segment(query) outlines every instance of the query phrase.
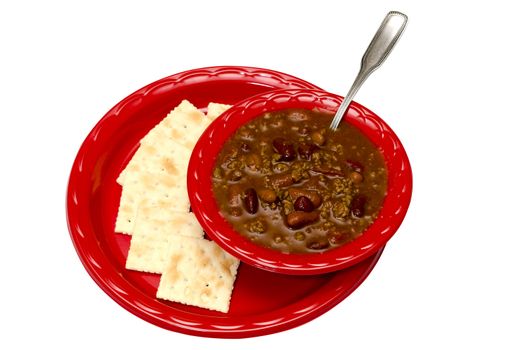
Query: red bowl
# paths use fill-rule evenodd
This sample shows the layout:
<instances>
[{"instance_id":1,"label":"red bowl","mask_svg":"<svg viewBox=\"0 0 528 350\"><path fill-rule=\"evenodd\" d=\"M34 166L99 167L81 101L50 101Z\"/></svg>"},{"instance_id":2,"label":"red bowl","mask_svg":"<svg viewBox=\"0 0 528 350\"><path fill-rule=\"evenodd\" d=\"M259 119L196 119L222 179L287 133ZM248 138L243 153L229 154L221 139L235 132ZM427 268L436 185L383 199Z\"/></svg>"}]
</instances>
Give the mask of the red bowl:
<instances>
[{"instance_id":1,"label":"red bowl","mask_svg":"<svg viewBox=\"0 0 528 350\"><path fill-rule=\"evenodd\" d=\"M409 206L412 192L412 174L410 164L403 146L396 135L386 123L371 111L357 103L353 103L342 121L352 124L365 134L379 149L384 157L388 172L388 184L387 193L378 217L361 236L343 246L320 253L296 254L285 253L257 245L236 232L221 214L213 193L212 175L216 159L225 142L243 125L266 112L290 108L317 109L335 113L343 98L327 92L318 90L302 89L304 90L279 90L254 96L235 105L215 120L205 131L197 143L191 156L188 171L188 190L193 211L209 237L225 250L242 261L259 268L279 273L303 275L327 273L345 268L360 262L377 252L395 233L402 222Z\"/></svg>"}]
</instances>

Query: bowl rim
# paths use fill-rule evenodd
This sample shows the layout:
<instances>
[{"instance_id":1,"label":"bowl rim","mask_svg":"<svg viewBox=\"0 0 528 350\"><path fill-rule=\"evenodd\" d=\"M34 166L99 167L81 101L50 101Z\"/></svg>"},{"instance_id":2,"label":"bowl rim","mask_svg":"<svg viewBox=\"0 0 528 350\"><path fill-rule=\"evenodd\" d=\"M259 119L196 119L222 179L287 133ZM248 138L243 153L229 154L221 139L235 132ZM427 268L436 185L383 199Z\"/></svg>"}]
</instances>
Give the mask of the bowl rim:
<instances>
[{"instance_id":1,"label":"bowl rim","mask_svg":"<svg viewBox=\"0 0 528 350\"><path fill-rule=\"evenodd\" d=\"M357 238L339 247L320 253L299 254L282 252L257 245L235 231L221 214L212 190L212 173L217 156L224 144L239 127L268 111L273 111L291 108L319 109L335 112L342 101L342 97L322 90L312 89L288 89L268 92L253 96L237 103L213 121L200 137L193 150L189 163L187 177L188 192L193 212L208 236L227 252L244 262L256 267L273 272L296 275L308 275L326 273L342 269L361 262L383 247L394 234L402 223L409 206L412 194L412 170L404 148L394 131L377 115L359 103L353 102L342 120L355 126L379 148L385 160L388 177L387 193L377 219Z\"/></svg>"}]
</instances>

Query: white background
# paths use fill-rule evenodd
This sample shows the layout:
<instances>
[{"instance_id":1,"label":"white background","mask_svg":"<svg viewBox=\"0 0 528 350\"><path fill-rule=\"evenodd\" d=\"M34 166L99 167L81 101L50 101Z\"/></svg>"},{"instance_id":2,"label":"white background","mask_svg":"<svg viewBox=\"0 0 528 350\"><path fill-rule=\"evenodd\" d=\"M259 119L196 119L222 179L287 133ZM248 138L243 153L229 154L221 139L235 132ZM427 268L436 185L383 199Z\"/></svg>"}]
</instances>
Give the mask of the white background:
<instances>
[{"instance_id":1,"label":"white background","mask_svg":"<svg viewBox=\"0 0 528 350\"><path fill-rule=\"evenodd\" d=\"M527 31L521 2L419 1L302 1L232 2L228 1L112 2L56 2L4 1L0 7L0 178L1 228L0 349L43 347L155 349L165 348L272 349L288 344L296 348L415 349L477 348L528 349L528 252L528 192L526 83L528 79ZM118 101L148 83L183 70L214 65L244 65L265 67L296 75L332 92L345 95L359 67L360 57L387 11L400 10L410 16L406 32L385 64L368 79L356 99L384 118L398 134L407 149L414 172L414 193L408 215L369 278L357 291L328 313L298 328L269 336L238 340L207 339L173 333L144 322L121 308L97 287L81 265L68 235L65 216L65 193L70 168L80 144L97 121Z\"/></svg>"}]
</instances>

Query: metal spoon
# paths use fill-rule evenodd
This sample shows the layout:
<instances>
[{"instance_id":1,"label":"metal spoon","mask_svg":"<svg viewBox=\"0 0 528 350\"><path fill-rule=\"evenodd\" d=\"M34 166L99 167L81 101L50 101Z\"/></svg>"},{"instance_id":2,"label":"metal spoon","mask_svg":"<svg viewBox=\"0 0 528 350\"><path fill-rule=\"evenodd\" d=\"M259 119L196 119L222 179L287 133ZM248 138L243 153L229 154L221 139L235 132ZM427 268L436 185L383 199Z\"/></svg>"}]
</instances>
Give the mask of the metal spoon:
<instances>
[{"instance_id":1,"label":"metal spoon","mask_svg":"<svg viewBox=\"0 0 528 350\"><path fill-rule=\"evenodd\" d=\"M355 95L363 83L373 71L381 65L387 57L400 37L404 29L407 22L407 15L396 11L391 11L386 16L372 40L362 59L360 70L355 80L348 93L341 104L330 126L331 130L335 131L344 115L348 109Z\"/></svg>"}]
</instances>

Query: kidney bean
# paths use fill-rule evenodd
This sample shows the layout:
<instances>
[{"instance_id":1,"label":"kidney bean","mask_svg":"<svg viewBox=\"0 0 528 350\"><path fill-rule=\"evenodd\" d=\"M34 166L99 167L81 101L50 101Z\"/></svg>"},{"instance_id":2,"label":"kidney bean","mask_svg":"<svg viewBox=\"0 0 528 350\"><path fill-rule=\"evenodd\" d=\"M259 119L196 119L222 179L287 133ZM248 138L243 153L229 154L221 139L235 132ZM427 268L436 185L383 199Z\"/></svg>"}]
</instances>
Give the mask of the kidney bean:
<instances>
[{"instance_id":1,"label":"kidney bean","mask_svg":"<svg viewBox=\"0 0 528 350\"><path fill-rule=\"evenodd\" d=\"M294 205L294 209L297 211L310 212L314 210L315 209L313 204L309 198L305 196L299 196L295 201Z\"/></svg>"},{"instance_id":2,"label":"kidney bean","mask_svg":"<svg viewBox=\"0 0 528 350\"><path fill-rule=\"evenodd\" d=\"M294 229L297 229L309 224L313 223L319 219L319 213L315 211L311 212L293 211L286 216L286 222L288 226Z\"/></svg>"},{"instance_id":3,"label":"kidney bean","mask_svg":"<svg viewBox=\"0 0 528 350\"><path fill-rule=\"evenodd\" d=\"M359 162L348 159L345 162L352 170L358 173L362 173L364 169L363 165Z\"/></svg>"},{"instance_id":4,"label":"kidney bean","mask_svg":"<svg viewBox=\"0 0 528 350\"><path fill-rule=\"evenodd\" d=\"M285 149L280 160L285 161L291 161L295 159L296 157L296 153L293 145L288 145Z\"/></svg>"},{"instance_id":5,"label":"kidney bean","mask_svg":"<svg viewBox=\"0 0 528 350\"><path fill-rule=\"evenodd\" d=\"M354 216L359 218L364 216L365 214L365 207L367 199L366 196L362 195L357 195L352 199L351 204L351 212Z\"/></svg>"},{"instance_id":6,"label":"kidney bean","mask_svg":"<svg viewBox=\"0 0 528 350\"><path fill-rule=\"evenodd\" d=\"M295 159L296 157L295 149L292 143L283 138L275 138L272 143L274 148L274 149L277 153L281 155L281 156L280 160L285 161L291 161Z\"/></svg>"},{"instance_id":7,"label":"kidney bean","mask_svg":"<svg viewBox=\"0 0 528 350\"><path fill-rule=\"evenodd\" d=\"M298 197L303 196L307 197L312 203L315 209L316 208L320 206L322 202L322 198L321 197L317 192L303 189L301 188L291 188L287 190L292 198L292 199L296 200Z\"/></svg>"},{"instance_id":8,"label":"kidney bean","mask_svg":"<svg viewBox=\"0 0 528 350\"><path fill-rule=\"evenodd\" d=\"M273 147L276 153L282 154L284 151L286 146L290 144L286 139L282 138L275 138L272 142Z\"/></svg>"},{"instance_id":9,"label":"kidney bean","mask_svg":"<svg viewBox=\"0 0 528 350\"><path fill-rule=\"evenodd\" d=\"M274 149L277 153L281 153L285 145L288 143L286 139L282 138L275 138L272 142L273 147Z\"/></svg>"},{"instance_id":10,"label":"kidney bean","mask_svg":"<svg viewBox=\"0 0 528 350\"><path fill-rule=\"evenodd\" d=\"M312 143L301 143L298 148L298 152L301 158L306 160L310 159L312 154L320 149L319 147Z\"/></svg>"},{"instance_id":11,"label":"kidney bean","mask_svg":"<svg viewBox=\"0 0 528 350\"><path fill-rule=\"evenodd\" d=\"M329 242L327 241L319 240L317 241L313 241L308 243L307 246L310 249L316 250L320 250L325 249L329 247Z\"/></svg>"},{"instance_id":12,"label":"kidney bean","mask_svg":"<svg viewBox=\"0 0 528 350\"><path fill-rule=\"evenodd\" d=\"M276 187L286 187L292 185L294 182L294 180L291 173L289 172L273 175L270 178L272 185Z\"/></svg>"},{"instance_id":13,"label":"kidney bean","mask_svg":"<svg viewBox=\"0 0 528 350\"><path fill-rule=\"evenodd\" d=\"M247 212L251 214L255 214L257 212L259 203L258 201L258 197L256 192L255 189L252 188L248 189L244 192L244 206Z\"/></svg>"},{"instance_id":14,"label":"kidney bean","mask_svg":"<svg viewBox=\"0 0 528 350\"><path fill-rule=\"evenodd\" d=\"M258 195L261 200L267 203L273 203L277 200L277 196L274 190L270 189L261 189L258 191Z\"/></svg>"}]
</instances>

